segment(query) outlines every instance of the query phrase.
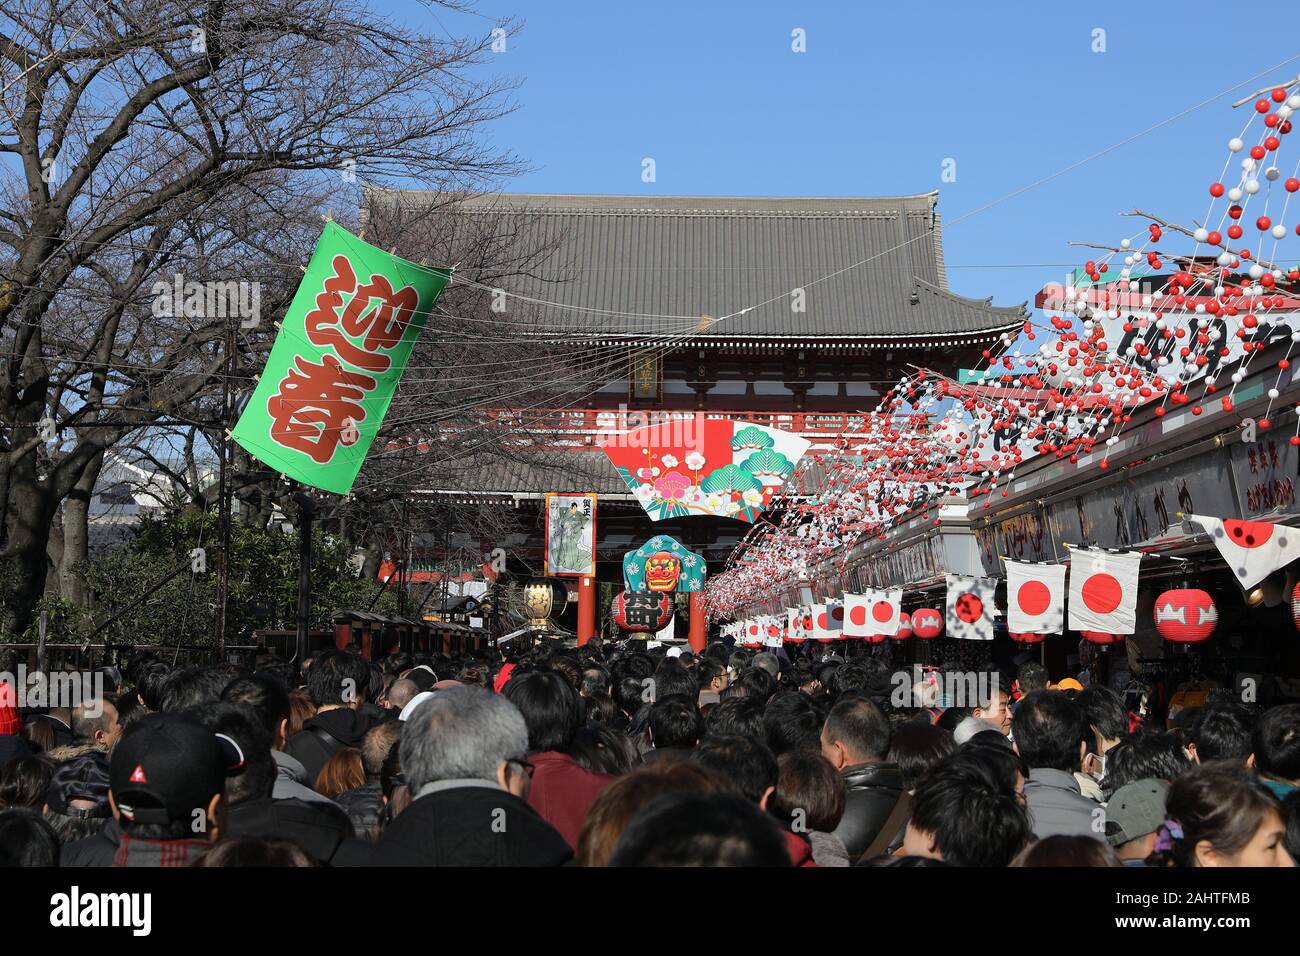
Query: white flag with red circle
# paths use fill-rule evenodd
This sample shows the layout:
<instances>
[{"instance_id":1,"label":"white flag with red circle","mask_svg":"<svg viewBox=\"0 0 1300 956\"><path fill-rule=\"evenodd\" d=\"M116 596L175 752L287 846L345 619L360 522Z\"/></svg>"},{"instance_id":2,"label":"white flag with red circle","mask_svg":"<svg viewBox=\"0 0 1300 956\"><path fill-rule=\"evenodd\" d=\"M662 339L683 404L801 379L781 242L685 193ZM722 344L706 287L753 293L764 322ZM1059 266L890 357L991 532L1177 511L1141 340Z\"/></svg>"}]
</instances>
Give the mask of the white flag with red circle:
<instances>
[{"instance_id":1,"label":"white flag with red circle","mask_svg":"<svg viewBox=\"0 0 1300 956\"><path fill-rule=\"evenodd\" d=\"M784 623L778 616L768 615L763 618L764 628L764 644L768 647L781 647L784 642Z\"/></svg>"},{"instance_id":2,"label":"white flag with red circle","mask_svg":"<svg viewBox=\"0 0 1300 956\"><path fill-rule=\"evenodd\" d=\"M786 636L788 640L797 641L805 640L803 629L803 612L802 608L796 607L786 608Z\"/></svg>"},{"instance_id":3,"label":"white flag with red circle","mask_svg":"<svg viewBox=\"0 0 1300 956\"><path fill-rule=\"evenodd\" d=\"M827 640L833 636L830 632L827 604L814 602L811 606L812 628L812 637L818 640Z\"/></svg>"},{"instance_id":4,"label":"white flag with red circle","mask_svg":"<svg viewBox=\"0 0 1300 956\"><path fill-rule=\"evenodd\" d=\"M945 632L948 637L956 639L989 641L993 640L993 618L998 614L994 598L996 579L963 575L947 574L946 578L947 592L947 603L945 619Z\"/></svg>"},{"instance_id":5,"label":"white flag with red circle","mask_svg":"<svg viewBox=\"0 0 1300 956\"><path fill-rule=\"evenodd\" d=\"M1100 550L1073 548L1070 553L1071 559L1069 574L1069 626L1071 630L1127 635L1135 633L1138 581L1141 552L1109 552Z\"/></svg>"},{"instance_id":6,"label":"white flag with red circle","mask_svg":"<svg viewBox=\"0 0 1300 956\"><path fill-rule=\"evenodd\" d=\"M1064 621L1066 569L1064 565L1027 563L1007 560L1006 564L1007 574L1007 616L1009 632L1017 633L1062 634Z\"/></svg>"},{"instance_id":7,"label":"white flag with red circle","mask_svg":"<svg viewBox=\"0 0 1300 956\"><path fill-rule=\"evenodd\" d=\"M892 636L897 633L901 614L901 589L869 590L862 594L845 594L844 599L845 618L844 633L846 637L863 638L878 635Z\"/></svg>"},{"instance_id":8,"label":"white flag with red circle","mask_svg":"<svg viewBox=\"0 0 1300 956\"><path fill-rule=\"evenodd\" d=\"M843 640L844 636L845 609L843 600L827 600L828 628L831 632L830 637Z\"/></svg>"},{"instance_id":9,"label":"white flag with red circle","mask_svg":"<svg viewBox=\"0 0 1300 956\"><path fill-rule=\"evenodd\" d=\"M1188 514L1188 519L1204 528L1243 590L1249 590L1274 572L1300 557L1300 530L1281 525L1262 522L1208 517Z\"/></svg>"}]
</instances>

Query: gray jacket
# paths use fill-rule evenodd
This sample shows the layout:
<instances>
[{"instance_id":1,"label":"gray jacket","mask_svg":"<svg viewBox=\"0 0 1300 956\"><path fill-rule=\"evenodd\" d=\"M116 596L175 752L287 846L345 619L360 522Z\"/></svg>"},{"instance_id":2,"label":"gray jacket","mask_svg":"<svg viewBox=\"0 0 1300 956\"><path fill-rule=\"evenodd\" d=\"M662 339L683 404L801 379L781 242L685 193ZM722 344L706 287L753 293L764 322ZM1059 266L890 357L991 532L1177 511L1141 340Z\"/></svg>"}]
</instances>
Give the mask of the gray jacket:
<instances>
[{"instance_id":1,"label":"gray jacket","mask_svg":"<svg viewBox=\"0 0 1300 956\"><path fill-rule=\"evenodd\" d=\"M1078 781L1070 773L1054 769L1038 768L1031 769L1024 790L1033 832L1039 839L1055 835L1082 835L1105 839L1104 807L1082 795Z\"/></svg>"},{"instance_id":2,"label":"gray jacket","mask_svg":"<svg viewBox=\"0 0 1300 956\"><path fill-rule=\"evenodd\" d=\"M271 795L273 799L297 799L306 801L331 803L337 806L336 802L311 789L307 780L307 771L301 762L284 751L272 750L272 756L277 768L277 774Z\"/></svg>"}]
</instances>

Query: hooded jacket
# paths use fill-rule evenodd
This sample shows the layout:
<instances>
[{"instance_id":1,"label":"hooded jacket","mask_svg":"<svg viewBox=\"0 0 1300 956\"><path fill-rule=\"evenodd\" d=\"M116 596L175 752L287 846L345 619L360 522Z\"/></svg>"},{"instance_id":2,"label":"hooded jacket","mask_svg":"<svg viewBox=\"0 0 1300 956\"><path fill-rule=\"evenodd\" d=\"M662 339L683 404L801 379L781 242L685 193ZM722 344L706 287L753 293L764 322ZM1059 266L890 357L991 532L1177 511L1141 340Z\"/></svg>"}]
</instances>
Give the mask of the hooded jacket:
<instances>
[{"instance_id":1,"label":"hooded jacket","mask_svg":"<svg viewBox=\"0 0 1300 956\"><path fill-rule=\"evenodd\" d=\"M368 843L355 839L352 825L346 814L337 806L291 799L279 800L269 798L244 801L228 808L224 836L291 840L322 864L338 867L353 866L367 866L371 864L372 848Z\"/></svg>"},{"instance_id":2,"label":"hooded jacket","mask_svg":"<svg viewBox=\"0 0 1300 956\"><path fill-rule=\"evenodd\" d=\"M285 751L303 765L308 777L308 786L313 786L325 764L333 754L343 747L359 747L366 733L378 722L370 712L346 707L340 707L320 713L304 722L302 731L290 738L285 746ZM322 731L329 736L325 738L314 731Z\"/></svg>"},{"instance_id":3,"label":"hooded jacket","mask_svg":"<svg viewBox=\"0 0 1300 956\"><path fill-rule=\"evenodd\" d=\"M833 834L844 846L851 861L856 861L871 845L888 819L904 790L902 776L896 764L887 762L852 765L841 770L847 789L845 811Z\"/></svg>"},{"instance_id":4,"label":"hooded jacket","mask_svg":"<svg viewBox=\"0 0 1300 956\"><path fill-rule=\"evenodd\" d=\"M271 754L276 767L277 773L271 796L276 799L297 799L309 802L319 802L337 805L336 801L316 792L311 788L305 767L296 759L283 751L272 750Z\"/></svg>"}]
</instances>

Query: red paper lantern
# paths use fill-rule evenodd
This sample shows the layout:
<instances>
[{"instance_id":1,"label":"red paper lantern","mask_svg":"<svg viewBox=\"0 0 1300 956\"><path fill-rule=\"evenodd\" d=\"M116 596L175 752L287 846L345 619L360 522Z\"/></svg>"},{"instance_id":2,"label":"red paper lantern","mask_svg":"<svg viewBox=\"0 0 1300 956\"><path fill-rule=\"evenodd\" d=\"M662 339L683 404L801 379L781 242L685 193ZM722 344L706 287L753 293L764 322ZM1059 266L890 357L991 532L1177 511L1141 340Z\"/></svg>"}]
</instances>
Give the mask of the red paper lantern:
<instances>
[{"instance_id":1,"label":"red paper lantern","mask_svg":"<svg viewBox=\"0 0 1300 956\"><path fill-rule=\"evenodd\" d=\"M927 608L921 608L912 613L911 621L913 634L917 638L927 640L936 638L942 634L944 629L944 617L938 610Z\"/></svg>"},{"instance_id":2,"label":"red paper lantern","mask_svg":"<svg viewBox=\"0 0 1300 956\"><path fill-rule=\"evenodd\" d=\"M1210 594L1200 589L1181 588L1164 591L1156 600L1153 613L1156 629L1164 639L1175 643L1190 644L1201 643L1207 640L1215 630L1218 619L1217 609Z\"/></svg>"},{"instance_id":3,"label":"red paper lantern","mask_svg":"<svg viewBox=\"0 0 1300 956\"><path fill-rule=\"evenodd\" d=\"M674 607L672 595L666 592L632 592L622 591L615 598L611 606L611 621L624 632L635 633L656 633L664 628L673 617Z\"/></svg>"},{"instance_id":4,"label":"red paper lantern","mask_svg":"<svg viewBox=\"0 0 1300 956\"><path fill-rule=\"evenodd\" d=\"M892 637L896 640L905 640L912 636L911 618L908 613L902 612L900 616L898 630Z\"/></svg>"},{"instance_id":5,"label":"red paper lantern","mask_svg":"<svg viewBox=\"0 0 1300 956\"><path fill-rule=\"evenodd\" d=\"M1081 633L1085 640L1092 644L1099 646L1108 646L1124 642L1125 636L1108 632L1086 631L1082 631Z\"/></svg>"},{"instance_id":6,"label":"red paper lantern","mask_svg":"<svg viewBox=\"0 0 1300 956\"><path fill-rule=\"evenodd\" d=\"M1293 620L1300 631L1300 582L1298 582L1292 594L1292 602Z\"/></svg>"},{"instance_id":7,"label":"red paper lantern","mask_svg":"<svg viewBox=\"0 0 1300 956\"><path fill-rule=\"evenodd\" d=\"M1029 645L1039 644L1045 641L1047 635L1043 633L1027 632L1010 632L1010 636L1013 641Z\"/></svg>"},{"instance_id":8,"label":"red paper lantern","mask_svg":"<svg viewBox=\"0 0 1300 956\"><path fill-rule=\"evenodd\" d=\"M888 635L878 634L871 635L866 635L860 639L869 644L878 644L883 643L888 639Z\"/></svg>"}]
</instances>

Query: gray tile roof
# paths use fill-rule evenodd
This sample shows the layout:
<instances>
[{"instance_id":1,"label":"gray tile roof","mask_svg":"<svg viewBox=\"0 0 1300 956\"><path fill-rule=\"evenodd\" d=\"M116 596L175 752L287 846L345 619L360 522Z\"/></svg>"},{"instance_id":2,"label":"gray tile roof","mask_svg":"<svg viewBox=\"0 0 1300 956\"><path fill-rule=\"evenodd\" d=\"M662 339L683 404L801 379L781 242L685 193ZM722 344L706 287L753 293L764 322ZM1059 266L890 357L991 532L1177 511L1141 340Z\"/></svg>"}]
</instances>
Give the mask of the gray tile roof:
<instances>
[{"instance_id":1,"label":"gray tile roof","mask_svg":"<svg viewBox=\"0 0 1300 956\"><path fill-rule=\"evenodd\" d=\"M994 307L990 301L960 297L947 289L936 193L893 197L847 198L800 198L503 194L471 196L450 207L457 216L507 217L520 234L551 249L545 265L534 277L502 283L509 293L575 308L536 305L539 325L613 336L691 332L690 338L867 338L987 334L1012 328L1024 320L1024 306ZM395 200L415 206L432 201L428 192L372 190L367 199L369 215L378 215L382 202ZM805 289L806 312L792 311L791 290ZM710 315L716 321L700 329L700 315Z\"/></svg>"}]
</instances>

